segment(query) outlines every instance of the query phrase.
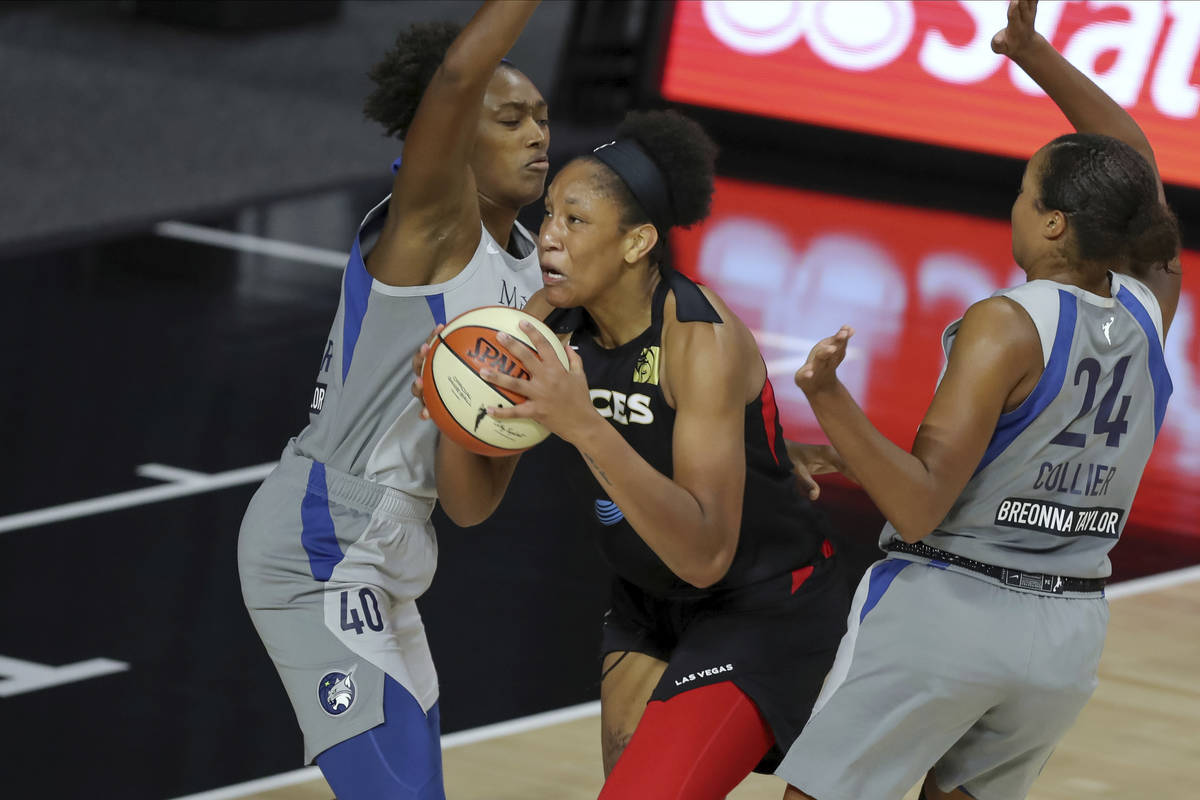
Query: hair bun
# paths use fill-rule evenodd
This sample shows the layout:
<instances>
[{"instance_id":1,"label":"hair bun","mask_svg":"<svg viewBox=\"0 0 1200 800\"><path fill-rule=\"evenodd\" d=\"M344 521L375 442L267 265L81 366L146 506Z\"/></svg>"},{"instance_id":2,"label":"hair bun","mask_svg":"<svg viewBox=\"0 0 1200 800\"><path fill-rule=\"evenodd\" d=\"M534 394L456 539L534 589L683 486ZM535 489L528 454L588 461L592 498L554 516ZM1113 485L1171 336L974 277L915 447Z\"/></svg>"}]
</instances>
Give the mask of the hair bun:
<instances>
[{"instance_id":1,"label":"hair bun","mask_svg":"<svg viewBox=\"0 0 1200 800\"><path fill-rule=\"evenodd\" d=\"M677 226L687 227L706 218L709 214L714 187L715 161L718 147L698 123L674 110L629 112L617 130L617 138L630 138L636 140L659 168L666 182Z\"/></svg>"}]
</instances>

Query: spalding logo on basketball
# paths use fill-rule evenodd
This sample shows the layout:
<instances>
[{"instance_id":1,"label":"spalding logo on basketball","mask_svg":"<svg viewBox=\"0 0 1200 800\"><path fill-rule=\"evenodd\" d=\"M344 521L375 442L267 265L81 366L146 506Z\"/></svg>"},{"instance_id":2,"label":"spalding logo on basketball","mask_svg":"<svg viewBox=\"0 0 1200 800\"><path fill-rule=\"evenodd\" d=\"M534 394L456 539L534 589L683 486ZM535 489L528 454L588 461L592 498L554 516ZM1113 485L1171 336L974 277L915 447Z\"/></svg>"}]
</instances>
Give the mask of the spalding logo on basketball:
<instances>
[{"instance_id":1,"label":"spalding logo on basketball","mask_svg":"<svg viewBox=\"0 0 1200 800\"><path fill-rule=\"evenodd\" d=\"M524 402L523 396L497 387L479 376L478 372L486 367L519 379L528 379L529 374L520 360L501 345L496 338L501 331L531 346L530 338L518 326L522 320L531 322L550 343L564 368L569 367L566 352L556 335L539 320L521 311L505 306L488 306L463 313L447 323L427 355L422 374L424 400L431 417L443 434L470 451L489 456L511 455L536 445L550 434L542 425L531 419L497 419L486 414L489 406L506 407Z\"/></svg>"}]
</instances>

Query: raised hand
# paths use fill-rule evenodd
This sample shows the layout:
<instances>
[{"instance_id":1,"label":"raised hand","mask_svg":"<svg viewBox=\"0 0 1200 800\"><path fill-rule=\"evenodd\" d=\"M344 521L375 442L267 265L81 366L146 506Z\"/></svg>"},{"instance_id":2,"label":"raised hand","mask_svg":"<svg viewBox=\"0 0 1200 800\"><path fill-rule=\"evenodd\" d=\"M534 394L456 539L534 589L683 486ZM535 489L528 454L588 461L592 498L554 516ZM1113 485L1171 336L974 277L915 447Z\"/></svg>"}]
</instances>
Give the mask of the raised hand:
<instances>
[{"instance_id":1,"label":"raised hand","mask_svg":"<svg viewBox=\"0 0 1200 800\"><path fill-rule=\"evenodd\" d=\"M535 420L566 441L574 443L597 423L604 423L592 404L582 361L572 348L566 349L570 369L564 369L548 340L533 325L521 321L521 327L533 344L532 348L505 333L500 333L496 339L521 361L530 376L527 380L509 376L492 369L480 370L480 376L495 385L526 397L526 401L511 407L492 407L487 412L498 419L527 418Z\"/></svg>"},{"instance_id":2,"label":"raised hand","mask_svg":"<svg viewBox=\"0 0 1200 800\"><path fill-rule=\"evenodd\" d=\"M1033 41L1037 35L1034 24L1036 14L1037 0L1010 0L1008 8L1008 24L1006 28L996 33L991 40L991 47L994 52L1013 58Z\"/></svg>"},{"instance_id":3,"label":"raised hand","mask_svg":"<svg viewBox=\"0 0 1200 800\"><path fill-rule=\"evenodd\" d=\"M847 343L854 332L850 326L843 326L835 335L821 340L812 349L805 364L796 372L794 378L796 385L808 395L833 386L837 383L836 368L845 359Z\"/></svg>"}]
</instances>

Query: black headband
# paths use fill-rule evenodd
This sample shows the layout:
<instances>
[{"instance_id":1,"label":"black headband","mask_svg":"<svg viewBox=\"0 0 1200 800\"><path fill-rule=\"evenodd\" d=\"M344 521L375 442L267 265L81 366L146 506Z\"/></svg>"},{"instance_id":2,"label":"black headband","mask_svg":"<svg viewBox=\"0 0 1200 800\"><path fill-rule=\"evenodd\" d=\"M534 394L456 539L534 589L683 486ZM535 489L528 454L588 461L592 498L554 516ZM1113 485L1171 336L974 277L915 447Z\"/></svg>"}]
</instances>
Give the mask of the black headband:
<instances>
[{"instance_id":1,"label":"black headband","mask_svg":"<svg viewBox=\"0 0 1200 800\"><path fill-rule=\"evenodd\" d=\"M626 185L636 200L648 214L651 222L658 229L661 237L675 222L675 216L666 182L660 169L635 140L623 139L598 146L593 152L594 157L614 172Z\"/></svg>"}]
</instances>

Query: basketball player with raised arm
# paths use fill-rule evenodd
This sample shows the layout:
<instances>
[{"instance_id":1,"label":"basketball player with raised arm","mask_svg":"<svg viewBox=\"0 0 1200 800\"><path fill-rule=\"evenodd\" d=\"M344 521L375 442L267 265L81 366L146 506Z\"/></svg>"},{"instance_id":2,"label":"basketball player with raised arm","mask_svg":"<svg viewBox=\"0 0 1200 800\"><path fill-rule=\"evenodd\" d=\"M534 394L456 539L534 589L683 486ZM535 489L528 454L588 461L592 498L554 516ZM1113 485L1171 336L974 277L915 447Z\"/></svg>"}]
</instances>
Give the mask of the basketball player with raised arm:
<instances>
[{"instance_id":1,"label":"basketball player with raised arm","mask_svg":"<svg viewBox=\"0 0 1200 800\"><path fill-rule=\"evenodd\" d=\"M483 369L484 379L528 398L513 408L487 410L498 418L531 417L574 447L557 449L563 460L551 492L566 492L586 513L587 527L614 573L610 609L602 625L601 705L605 800L719 800L754 769L771 769L805 721L844 630L849 590L828 538L828 525L796 483L764 361L750 331L715 294L664 265L667 231L706 218L713 190L715 147L698 125L672 111L628 115L613 142L565 165L548 190L538 247L545 286L527 306L568 343L569 371L552 355L543 360L511 337L499 336L532 375L528 382ZM504 493L518 457L478 457L443 436L438 445L438 491L445 512L459 524L472 525L490 516ZM524 328L540 353L551 345L531 327Z\"/></svg>"},{"instance_id":2,"label":"basketball player with raised arm","mask_svg":"<svg viewBox=\"0 0 1200 800\"><path fill-rule=\"evenodd\" d=\"M536 6L535 2L486 2L457 36L450 26L414 26L370 73L379 86L367 101L367 112L405 141L391 195L368 214L354 240L332 328L320 360L308 426L286 445L279 465L256 493L243 519L239 541L239 567L246 606L287 690L303 733L305 763L315 760L340 800L436 800L443 798L438 709L438 681L415 600L431 584L438 548L429 520L435 499L434 463L436 430L418 418L423 406L410 395L411 358L434 325L470 308L499 304L520 306L542 285L533 236L515 221L520 208L541 197L548 169L547 103L527 77L504 59Z\"/></svg>"},{"instance_id":3,"label":"basketball player with raised arm","mask_svg":"<svg viewBox=\"0 0 1200 800\"><path fill-rule=\"evenodd\" d=\"M836 376L852 329L844 329L817 344L796 376L824 430L888 520L880 540L887 557L869 569L857 590L838 657L808 723L776 772L791 784L786 800L897 800L922 777L925 800L1016 800L1023 797L1095 688L1109 614L1102 586L1111 569L1108 554L1121 533L1172 392L1162 350L1180 294L1179 233L1165 202L1151 147L1133 119L1034 31L1035 2L1010 2L1008 25L991 42L1043 87L1078 132L1053 139L1029 160L1012 211L1013 256L1029 281L976 303L942 336L948 364L910 452L895 446L874 428Z\"/></svg>"}]
</instances>

